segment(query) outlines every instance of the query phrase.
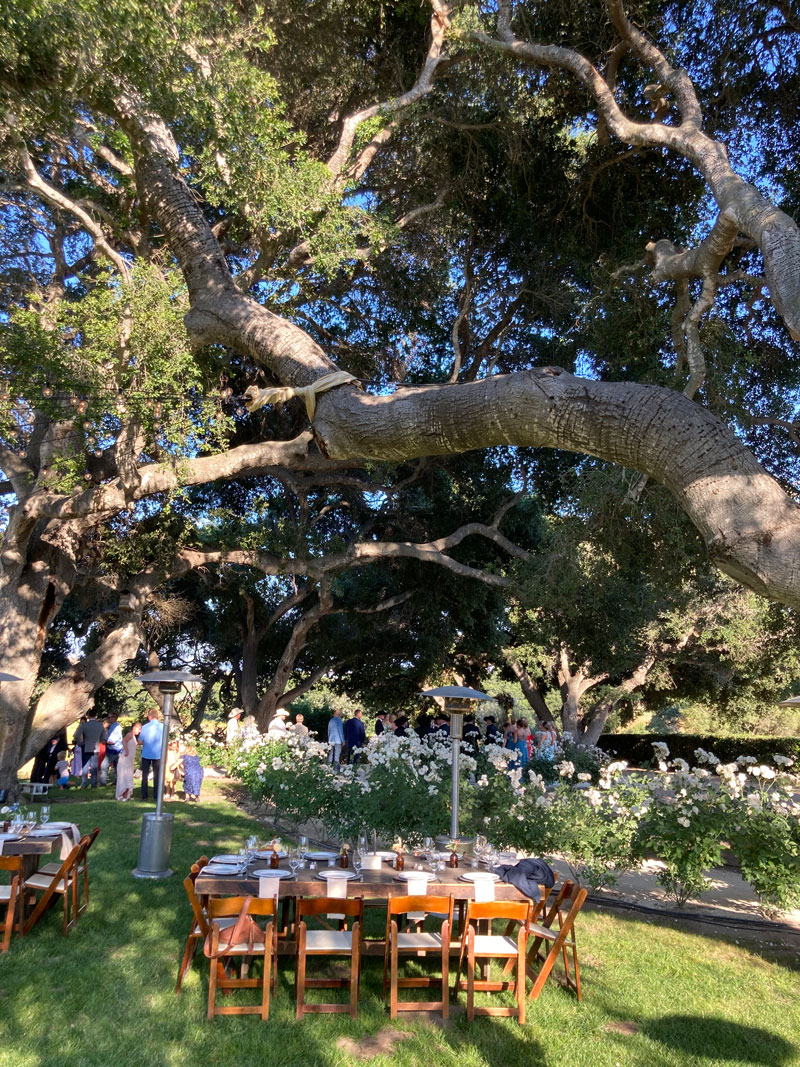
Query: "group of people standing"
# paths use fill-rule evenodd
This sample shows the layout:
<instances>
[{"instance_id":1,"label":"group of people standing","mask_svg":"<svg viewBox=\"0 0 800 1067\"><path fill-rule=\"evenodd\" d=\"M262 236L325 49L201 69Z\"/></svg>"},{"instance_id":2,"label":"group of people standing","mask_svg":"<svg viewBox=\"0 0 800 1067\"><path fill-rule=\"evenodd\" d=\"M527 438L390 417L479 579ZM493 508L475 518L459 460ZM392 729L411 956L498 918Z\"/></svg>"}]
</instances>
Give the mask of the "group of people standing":
<instances>
[{"instance_id":1,"label":"group of people standing","mask_svg":"<svg viewBox=\"0 0 800 1067\"><path fill-rule=\"evenodd\" d=\"M496 744L513 750L524 767L531 759L540 758L552 761L557 756L558 736L555 725L552 720L537 723L535 731L531 730L526 718L510 719L502 728L498 726L495 715L483 716L484 730L482 731L473 714L464 715L462 738L464 744L471 746L476 754L481 744ZM338 768L342 762L358 763L360 751L366 743L366 730L360 709L356 709L351 717L344 721L341 709L336 708L328 723L329 762ZM375 736L393 732L395 736L408 736L412 729L407 716L381 712L377 717L375 725ZM449 718L438 713L420 733L433 737L446 738L450 736Z\"/></svg>"},{"instance_id":2,"label":"group of people standing","mask_svg":"<svg viewBox=\"0 0 800 1067\"><path fill-rule=\"evenodd\" d=\"M82 717L73 737L72 764L68 761L69 749L64 729L37 753L31 776L33 782L51 782L64 789L70 788L70 775L80 779L81 789L108 785L109 770L115 770L115 798L125 802L133 796L136 750L141 744L141 800L149 799L149 780L151 775L155 793L160 767L163 727L160 710L154 706L148 713L145 724L135 721L125 733L114 712L101 720L94 709ZM178 785L182 779L186 801L198 801L203 777L203 769L196 749L175 739L169 745L164 778L164 799L175 799Z\"/></svg>"}]
</instances>

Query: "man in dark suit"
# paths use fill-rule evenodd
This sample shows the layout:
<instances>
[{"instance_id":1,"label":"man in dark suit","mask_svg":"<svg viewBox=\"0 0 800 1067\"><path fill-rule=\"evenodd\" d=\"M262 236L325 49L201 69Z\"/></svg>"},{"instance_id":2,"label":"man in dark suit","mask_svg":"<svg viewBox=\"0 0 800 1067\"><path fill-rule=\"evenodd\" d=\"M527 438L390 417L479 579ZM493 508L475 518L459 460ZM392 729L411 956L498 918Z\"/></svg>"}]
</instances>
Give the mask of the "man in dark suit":
<instances>
[{"instance_id":1,"label":"man in dark suit","mask_svg":"<svg viewBox=\"0 0 800 1067\"><path fill-rule=\"evenodd\" d=\"M344 728L345 742L349 755L353 756L352 760L353 766L357 765L360 753L353 750L362 750L366 742L366 730L362 718L362 713L361 709L356 709L352 717L346 721Z\"/></svg>"}]
</instances>

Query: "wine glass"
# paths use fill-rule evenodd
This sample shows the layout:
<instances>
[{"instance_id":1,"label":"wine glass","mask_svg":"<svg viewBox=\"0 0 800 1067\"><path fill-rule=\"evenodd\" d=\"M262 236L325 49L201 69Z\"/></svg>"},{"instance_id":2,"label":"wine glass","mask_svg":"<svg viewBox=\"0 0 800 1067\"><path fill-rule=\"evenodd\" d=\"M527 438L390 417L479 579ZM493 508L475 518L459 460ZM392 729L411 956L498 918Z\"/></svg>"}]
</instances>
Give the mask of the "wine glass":
<instances>
[{"instance_id":1,"label":"wine glass","mask_svg":"<svg viewBox=\"0 0 800 1067\"><path fill-rule=\"evenodd\" d=\"M353 869L357 878L361 877L363 866L363 856L361 850L357 850L353 853L352 862Z\"/></svg>"},{"instance_id":2,"label":"wine glass","mask_svg":"<svg viewBox=\"0 0 800 1067\"><path fill-rule=\"evenodd\" d=\"M289 858L289 865L292 875L296 877L297 871L301 863L301 857L298 849L292 849Z\"/></svg>"},{"instance_id":3,"label":"wine glass","mask_svg":"<svg viewBox=\"0 0 800 1067\"><path fill-rule=\"evenodd\" d=\"M246 841L246 848L249 862L253 859L254 855L258 848L259 840L256 835L250 835Z\"/></svg>"},{"instance_id":4,"label":"wine glass","mask_svg":"<svg viewBox=\"0 0 800 1067\"><path fill-rule=\"evenodd\" d=\"M240 849L238 854L239 858L239 874L240 876L245 874L247 867L250 861L250 855L246 844Z\"/></svg>"},{"instance_id":5,"label":"wine glass","mask_svg":"<svg viewBox=\"0 0 800 1067\"><path fill-rule=\"evenodd\" d=\"M50 817L50 805L46 804L43 804L40 809L40 822L44 825L49 821Z\"/></svg>"},{"instance_id":6,"label":"wine glass","mask_svg":"<svg viewBox=\"0 0 800 1067\"><path fill-rule=\"evenodd\" d=\"M10 828L13 833L21 835L24 821L22 813L18 810L13 813L10 822Z\"/></svg>"},{"instance_id":7,"label":"wine glass","mask_svg":"<svg viewBox=\"0 0 800 1067\"><path fill-rule=\"evenodd\" d=\"M298 850L302 853L300 854L307 852L308 848L308 837L305 835L300 835L298 838Z\"/></svg>"},{"instance_id":8,"label":"wine glass","mask_svg":"<svg viewBox=\"0 0 800 1067\"><path fill-rule=\"evenodd\" d=\"M368 851L368 840L366 834L361 833L358 838L357 851L363 854Z\"/></svg>"}]
</instances>

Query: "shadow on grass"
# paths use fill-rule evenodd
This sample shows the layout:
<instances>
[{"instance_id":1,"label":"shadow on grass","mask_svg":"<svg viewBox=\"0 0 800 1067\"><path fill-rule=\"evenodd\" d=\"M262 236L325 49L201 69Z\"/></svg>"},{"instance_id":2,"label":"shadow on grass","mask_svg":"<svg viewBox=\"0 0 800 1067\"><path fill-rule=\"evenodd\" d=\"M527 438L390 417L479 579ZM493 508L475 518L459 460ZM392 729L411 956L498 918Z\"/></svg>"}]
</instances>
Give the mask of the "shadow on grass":
<instances>
[{"instance_id":1,"label":"shadow on grass","mask_svg":"<svg viewBox=\"0 0 800 1067\"><path fill-rule=\"evenodd\" d=\"M779 1067L784 1064L797 1063L798 1046L762 1028L742 1025L719 1018L688 1015L666 1015L640 1023L640 1033L686 1056L697 1056L717 1060L729 1060L739 1063Z\"/></svg>"}]
</instances>

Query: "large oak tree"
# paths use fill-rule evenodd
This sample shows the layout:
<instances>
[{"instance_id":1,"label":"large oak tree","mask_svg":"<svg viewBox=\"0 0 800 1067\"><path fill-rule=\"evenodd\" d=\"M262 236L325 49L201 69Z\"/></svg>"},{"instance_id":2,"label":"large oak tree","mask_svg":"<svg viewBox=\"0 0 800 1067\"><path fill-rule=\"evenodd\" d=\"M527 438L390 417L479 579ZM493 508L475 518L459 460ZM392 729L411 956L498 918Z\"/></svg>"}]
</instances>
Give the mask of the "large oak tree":
<instances>
[{"instance_id":1,"label":"large oak tree","mask_svg":"<svg viewBox=\"0 0 800 1067\"><path fill-rule=\"evenodd\" d=\"M796 154L797 23L788 6L666 3L512 4L379 3L82 4L45 0L28 10L4 6L0 75L5 236L3 285L10 321L1 464L11 498L0 576L4 656L25 682L0 690L3 748L27 718L37 650L85 559L92 530L149 500L212 480L287 471L323 478L352 466L506 447L567 449L621 465L663 484L700 533L713 563L752 589L794 606L800 603L799 516L787 469L758 427L792 428L800 313L800 234L791 214L798 189L787 159ZM282 436L268 419L243 439L216 423L208 398L250 378L249 409L301 396L312 426L297 433L298 405ZM154 564L127 597L115 634L132 648ZM41 401L78 397L87 378L101 396L103 375L116 391L104 410L68 411ZM152 381L167 395L192 397L166 427L146 398ZM166 339L156 369L142 363L140 340L153 322ZM102 645L90 665L95 683L109 672ZM59 363L57 398L40 372ZM74 309L95 300L91 317Z\"/></svg>"}]
</instances>

